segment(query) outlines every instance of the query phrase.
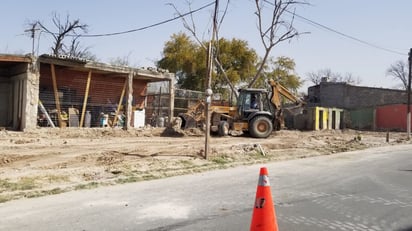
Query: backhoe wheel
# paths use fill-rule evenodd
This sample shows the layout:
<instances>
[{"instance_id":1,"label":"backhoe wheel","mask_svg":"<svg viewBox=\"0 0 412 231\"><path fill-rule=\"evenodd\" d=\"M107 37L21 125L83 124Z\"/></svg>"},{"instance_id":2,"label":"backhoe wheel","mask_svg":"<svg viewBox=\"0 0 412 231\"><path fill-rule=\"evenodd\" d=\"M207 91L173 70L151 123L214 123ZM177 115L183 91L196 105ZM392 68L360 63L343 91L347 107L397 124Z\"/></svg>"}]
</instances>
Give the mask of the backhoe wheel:
<instances>
[{"instance_id":1,"label":"backhoe wheel","mask_svg":"<svg viewBox=\"0 0 412 231\"><path fill-rule=\"evenodd\" d=\"M249 132L252 137L257 138L267 138L272 133L273 129L273 125L270 119L264 116L257 116L250 121L249 128Z\"/></svg>"},{"instance_id":2,"label":"backhoe wheel","mask_svg":"<svg viewBox=\"0 0 412 231\"><path fill-rule=\"evenodd\" d=\"M228 136L229 132L229 123L226 121L220 121L219 124L218 131L218 135L221 136Z\"/></svg>"}]
</instances>

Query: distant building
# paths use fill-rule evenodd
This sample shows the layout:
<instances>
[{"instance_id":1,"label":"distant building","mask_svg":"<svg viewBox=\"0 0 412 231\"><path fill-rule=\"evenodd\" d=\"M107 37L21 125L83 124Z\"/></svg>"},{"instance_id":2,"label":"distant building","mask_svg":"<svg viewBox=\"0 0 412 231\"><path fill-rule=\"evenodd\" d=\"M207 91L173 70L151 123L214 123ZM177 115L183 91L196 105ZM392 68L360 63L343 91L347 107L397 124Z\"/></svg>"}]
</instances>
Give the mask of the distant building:
<instances>
[{"instance_id":1,"label":"distant building","mask_svg":"<svg viewBox=\"0 0 412 231\"><path fill-rule=\"evenodd\" d=\"M355 86L339 82L328 82L324 81L319 84L308 88L308 106L335 107L349 110L350 109L355 109L372 107L385 105L398 104L407 104L407 94L405 90L401 90L378 88Z\"/></svg>"},{"instance_id":2,"label":"distant building","mask_svg":"<svg viewBox=\"0 0 412 231\"><path fill-rule=\"evenodd\" d=\"M344 127L355 129L376 130L387 130L406 131L407 91L401 90L378 88L355 86L345 83L341 83L322 81L319 85L313 86L308 88L307 107L331 107L345 109L342 122Z\"/></svg>"}]
</instances>

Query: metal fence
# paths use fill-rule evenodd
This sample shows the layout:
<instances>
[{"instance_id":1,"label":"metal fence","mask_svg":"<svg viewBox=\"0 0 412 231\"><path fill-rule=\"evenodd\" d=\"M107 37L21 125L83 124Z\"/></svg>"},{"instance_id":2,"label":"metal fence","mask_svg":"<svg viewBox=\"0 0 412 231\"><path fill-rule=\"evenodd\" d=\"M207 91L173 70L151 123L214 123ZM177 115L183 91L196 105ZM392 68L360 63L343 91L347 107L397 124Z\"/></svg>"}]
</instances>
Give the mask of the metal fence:
<instances>
[{"instance_id":1,"label":"metal fence","mask_svg":"<svg viewBox=\"0 0 412 231\"><path fill-rule=\"evenodd\" d=\"M146 114L146 124L150 124L152 126L161 126L163 122L166 123L169 121L168 115L168 111L170 104L169 93L167 83L161 83L163 84L156 83L148 86L148 91L146 97L146 108L145 106ZM179 113L186 112L188 108L195 104L200 100L204 98L204 93L202 92L182 89L175 89L174 106L173 116L177 116Z\"/></svg>"}]
</instances>

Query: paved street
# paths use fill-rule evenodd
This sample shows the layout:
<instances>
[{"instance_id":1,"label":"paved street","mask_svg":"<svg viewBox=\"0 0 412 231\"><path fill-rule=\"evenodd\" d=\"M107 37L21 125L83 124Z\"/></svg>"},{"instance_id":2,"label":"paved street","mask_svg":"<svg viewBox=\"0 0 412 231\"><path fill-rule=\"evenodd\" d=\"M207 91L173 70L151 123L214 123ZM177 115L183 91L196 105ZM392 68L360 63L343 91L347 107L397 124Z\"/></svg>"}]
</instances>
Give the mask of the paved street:
<instances>
[{"instance_id":1,"label":"paved street","mask_svg":"<svg viewBox=\"0 0 412 231\"><path fill-rule=\"evenodd\" d=\"M260 166L265 166L269 169L270 181L280 230L367 230L371 231L408 230L412 227L412 145L404 145L299 160L278 162L262 165L247 166L163 179L81 191L76 191L52 196L8 202L0 205L0 230L180 230L249 230L250 221Z\"/></svg>"}]
</instances>

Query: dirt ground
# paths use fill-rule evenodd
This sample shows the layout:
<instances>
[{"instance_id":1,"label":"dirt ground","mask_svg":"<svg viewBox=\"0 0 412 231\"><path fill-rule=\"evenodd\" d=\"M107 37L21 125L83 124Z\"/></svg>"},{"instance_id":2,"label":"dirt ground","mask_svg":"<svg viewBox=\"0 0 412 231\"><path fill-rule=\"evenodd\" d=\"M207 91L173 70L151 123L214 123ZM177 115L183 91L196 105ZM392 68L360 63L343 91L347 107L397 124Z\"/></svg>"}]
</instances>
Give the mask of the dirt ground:
<instances>
[{"instance_id":1,"label":"dirt ground","mask_svg":"<svg viewBox=\"0 0 412 231\"><path fill-rule=\"evenodd\" d=\"M204 157L205 139L202 131L196 130L185 131L161 128L146 128L138 130L126 131L119 129L104 128L74 129L43 128L28 132L13 132L4 130L0 130L0 202L18 199L42 196L73 190L79 190L101 186L140 181L234 166L324 155L372 147L392 145L412 142L406 140L406 133L389 133L389 142L387 142L387 132L363 132L350 130L324 131L309 131L305 132L284 130L275 132L267 139L256 139L241 135L224 137L210 137L210 153L206 161Z\"/></svg>"}]
</instances>

